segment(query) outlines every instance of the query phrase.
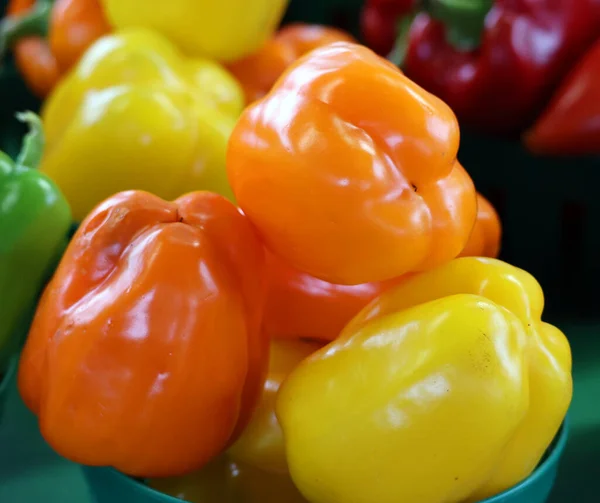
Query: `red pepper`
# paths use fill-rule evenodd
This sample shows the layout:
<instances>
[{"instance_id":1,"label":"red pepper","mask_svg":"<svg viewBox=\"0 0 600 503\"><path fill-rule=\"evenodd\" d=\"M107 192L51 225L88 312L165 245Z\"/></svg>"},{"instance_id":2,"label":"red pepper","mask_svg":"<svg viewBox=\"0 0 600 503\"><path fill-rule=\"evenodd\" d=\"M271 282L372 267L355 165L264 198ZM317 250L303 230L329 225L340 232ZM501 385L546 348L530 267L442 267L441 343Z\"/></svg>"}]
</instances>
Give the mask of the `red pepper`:
<instances>
[{"instance_id":1,"label":"red pepper","mask_svg":"<svg viewBox=\"0 0 600 503\"><path fill-rule=\"evenodd\" d=\"M559 87L548 107L532 128L525 136L524 140L529 149L536 153L559 155L572 155L595 154L600 153L600 86L597 81L600 76L600 38L577 64Z\"/></svg>"},{"instance_id":2,"label":"red pepper","mask_svg":"<svg viewBox=\"0 0 600 503\"><path fill-rule=\"evenodd\" d=\"M415 4L415 0L366 0L361 15L360 21L363 38L367 45L380 55L387 55L393 49L397 36L398 26L398 20L411 12Z\"/></svg>"},{"instance_id":3,"label":"red pepper","mask_svg":"<svg viewBox=\"0 0 600 503\"><path fill-rule=\"evenodd\" d=\"M417 5L418 14L412 23L404 54L403 69L411 79L446 102L454 111L462 123L489 133L513 135L519 133L532 124L549 100L555 88L576 61L600 35L600 0L423 0ZM407 33L399 33L399 41L404 44Z\"/></svg>"}]
</instances>

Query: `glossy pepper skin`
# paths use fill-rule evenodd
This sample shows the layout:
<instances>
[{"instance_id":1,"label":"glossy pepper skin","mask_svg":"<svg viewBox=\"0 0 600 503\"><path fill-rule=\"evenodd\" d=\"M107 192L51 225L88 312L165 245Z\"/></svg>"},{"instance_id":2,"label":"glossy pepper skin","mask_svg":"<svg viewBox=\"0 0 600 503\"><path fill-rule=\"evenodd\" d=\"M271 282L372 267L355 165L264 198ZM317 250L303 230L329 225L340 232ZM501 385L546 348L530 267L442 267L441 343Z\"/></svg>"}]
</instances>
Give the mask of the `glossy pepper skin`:
<instances>
[{"instance_id":1,"label":"glossy pepper skin","mask_svg":"<svg viewBox=\"0 0 600 503\"><path fill-rule=\"evenodd\" d=\"M293 503L305 501L293 484L288 472L282 433L276 417L274 408L277 392L284 379L301 361L323 346L319 342L296 340L273 340L270 346L269 368L260 402L250 422L240 437L227 453L214 460L200 471L183 477L151 480L150 486L166 494L194 503Z\"/></svg>"},{"instance_id":2,"label":"glossy pepper skin","mask_svg":"<svg viewBox=\"0 0 600 503\"><path fill-rule=\"evenodd\" d=\"M459 256L476 256L495 258L499 256L502 232L502 228L499 216L495 209L492 205L485 197L478 193L477 196L477 215L475 224L473 228L467 244Z\"/></svg>"},{"instance_id":3,"label":"glossy pepper skin","mask_svg":"<svg viewBox=\"0 0 600 503\"><path fill-rule=\"evenodd\" d=\"M455 0L435 0L428 3L446 10L440 21L428 12L421 12L412 23L403 68L408 76L426 89L442 99L454 110L462 124L493 134L510 135L519 134L533 123L574 61L581 56L600 34L600 3L596 0L572 0L566 1L544 0L478 0L469 4ZM461 32L461 25L469 14L461 5L473 5L484 10L479 26L480 35L476 37Z\"/></svg>"},{"instance_id":4,"label":"glossy pepper skin","mask_svg":"<svg viewBox=\"0 0 600 503\"><path fill-rule=\"evenodd\" d=\"M439 268L415 276L374 300L350 322L338 339L302 362L281 385L275 409L284 434L289 469L295 483L307 499L315 503L345 502L350 503L416 501L423 503L476 502L513 486L532 472L561 425L572 397L571 360L569 344L560 329L541 321L543 294L536 280L524 271L497 260L471 257L455 259Z\"/></svg>"},{"instance_id":5,"label":"glossy pepper skin","mask_svg":"<svg viewBox=\"0 0 600 503\"><path fill-rule=\"evenodd\" d=\"M269 472L287 474L288 472L283 435L275 414L275 404L277 393L282 383L292 370L303 360L321 348L324 344L315 341L295 339L297 340L272 340L270 347L270 358L268 374L259 404L251 420L242 434L235 443L228 451L228 455L235 461Z\"/></svg>"},{"instance_id":6,"label":"glossy pepper skin","mask_svg":"<svg viewBox=\"0 0 600 503\"><path fill-rule=\"evenodd\" d=\"M335 28L301 23L294 23L284 27L268 41L255 53L229 65L228 68L241 84L244 89L247 103L250 103L265 96L271 89L277 80L290 65L307 53L317 48L339 41L353 42L355 40L348 34Z\"/></svg>"},{"instance_id":7,"label":"glossy pepper skin","mask_svg":"<svg viewBox=\"0 0 600 503\"><path fill-rule=\"evenodd\" d=\"M0 38L7 45L13 46L16 62L23 77L31 91L41 98L46 97L59 80L78 60L85 51L96 39L109 32L111 28L103 13L98 0L12 0L7 7L7 19L0 30Z\"/></svg>"},{"instance_id":8,"label":"glossy pepper skin","mask_svg":"<svg viewBox=\"0 0 600 503\"><path fill-rule=\"evenodd\" d=\"M476 194L471 179L456 160L459 138L458 124L452 112L446 105L402 75L394 66L363 46L339 42L313 51L290 66L266 97L245 109L232 134L228 149L227 167L230 182L239 205L255 225L270 250L295 268L323 280L338 284L355 284L392 279L412 271L433 267L458 255L466 244L476 217Z\"/></svg>"},{"instance_id":9,"label":"glossy pepper skin","mask_svg":"<svg viewBox=\"0 0 600 503\"><path fill-rule=\"evenodd\" d=\"M338 336L346 324L363 308L372 300L386 290L406 279L409 275L382 282L374 282L355 285L342 285L330 283L293 268L271 253L267 253L266 264L267 297L263 321L264 330L271 338L286 339L293 339L301 337L324 341L332 341ZM477 194L477 218L466 246L459 256L479 256L496 258L500 252L501 225L498 215L493 207L481 194Z\"/></svg>"},{"instance_id":10,"label":"glossy pepper skin","mask_svg":"<svg viewBox=\"0 0 600 503\"><path fill-rule=\"evenodd\" d=\"M63 80L45 104L42 115L48 138L48 147L40 168L55 180L71 203L75 218L79 221L98 203L116 192L133 189L145 190L170 200L192 190L210 190L232 198L225 169L225 155L227 142L244 102L242 90L233 77L220 65L205 59L189 59L180 54L166 39L155 33L142 29L125 31L103 37L92 46L67 78Z\"/></svg>"},{"instance_id":11,"label":"glossy pepper skin","mask_svg":"<svg viewBox=\"0 0 600 503\"><path fill-rule=\"evenodd\" d=\"M19 364L18 387L27 406L38 416L41 434L58 453L76 462L94 466L112 466L126 474L141 477L179 475L200 468L235 440L247 422L261 393L268 362L268 342L260 330L264 292L262 277L263 249L250 223L234 206L220 195L206 192L190 193L171 203L142 191L119 192L98 206L80 225L39 305Z\"/></svg>"},{"instance_id":12,"label":"glossy pepper skin","mask_svg":"<svg viewBox=\"0 0 600 503\"><path fill-rule=\"evenodd\" d=\"M65 246L71 219L70 209L64 197L51 179L36 170L44 143L42 127L38 117L30 112L19 116L21 120L28 122L30 130L24 141L23 150L15 162L0 150L0 321L0 374L11 351L16 349L17 342L13 339L20 324L27 322L24 318L32 307L47 275Z\"/></svg>"},{"instance_id":13,"label":"glossy pepper skin","mask_svg":"<svg viewBox=\"0 0 600 503\"><path fill-rule=\"evenodd\" d=\"M530 150L538 154L553 155L571 155L596 154L600 152L600 125L598 121L600 114L600 91L597 81L600 71L600 38L574 67L557 89L548 107L524 137L525 143Z\"/></svg>"},{"instance_id":14,"label":"glossy pepper skin","mask_svg":"<svg viewBox=\"0 0 600 503\"><path fill-rule=\"evenodd\" d=\"M385 282L374 282L355 285L340 285L321 280L290 266L269 251L266 255L266 273L267 293L263 323L264 331L273 339L295 339L300 337L324 341L334 340L349 321L364 307L389 285L393 284L393 280Z\"/></svg>"},{"instance_id":15,"label":"glossy pepper skin","mask_svg":"<svg viewBox=\"0 0 600 503\"><path fill-rule=\"evenodd\" d=\"M222 62L233 61L253 53L273 35L283 15L289 0L223 0L217 1L173 0L148 8L147 0L101 0L110 21L117 28L145 27L161 33L178 45L180 49L189 55L201 56Z\"/></svg>"}]
</instances>

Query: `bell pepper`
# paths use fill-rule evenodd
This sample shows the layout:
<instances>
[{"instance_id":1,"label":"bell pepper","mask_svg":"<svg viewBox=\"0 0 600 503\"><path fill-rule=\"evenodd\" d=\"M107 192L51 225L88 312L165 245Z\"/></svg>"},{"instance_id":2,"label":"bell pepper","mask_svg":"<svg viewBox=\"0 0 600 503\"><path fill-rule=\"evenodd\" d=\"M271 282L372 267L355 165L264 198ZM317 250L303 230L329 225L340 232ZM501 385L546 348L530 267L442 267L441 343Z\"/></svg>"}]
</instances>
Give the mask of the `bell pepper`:
<instances>
[{"instance_id":1,"label":"bell pepper","mask_svg":"<svg viewBox=\"0 0 600 503\"><path fill-rule=\"evenodd\" d=\"M110 31L110 27L97 0L11 0L7 8L7 17L0 25L0 57L4 49L12 46L18 67L29 88L38 96L43 98L51 91L61 77L71 68L90 45L99 37Z\"/></svg>"},{"instance_id":2,"label":"bell pepper","mask_svg":"<svg viewBox=\"0 0 600 503\"><path fill-rule=\"evenodd\" d=\"M267 292L263 323L264 330L270 338L287 339L305 338L326 341L330 341L336 338L347 323L364 307L395 281L375 282L353 285L340 285L321 280L292 267L273 254L266 252L266 274Z\"/></svg>"},{"instance_id":3,"label":"bell pepper","mask_svg":"<svg viewBox=\"0 0 600 503\"><path fill-rule=\"evenodd\" d=\"M191 190L211 190L232 198L225 168L225 155L228 138L244 105L243 93L238 83L224 68L210 60L185 58L161 35L143 29L107 35L94 43L70 74L59 84L46 103L42 115L48 138L48 147L41 164L41 169L55 180L71 204L75 218L79 221L100 201L121 190L141 189L171 200Z\"/></svg>"},{"instance_id":4,"label":"bell pepper","mask_svg":"<svg viewBox=\"0 0 600 503\"><path fill-rule=\"evenodd\" d=\"M572 395L571 356L568 341L559 329L542 321L543 293L537 281L526 272L496 259L466 257L456 259L434 270L413 276L374 300L347 325L340 337L302 362L281 385L276 402L276 414L284 434L288 464L292 478L303 495L312 503L404 502L437 503L477 502L519 483L535 469L565 417Z\"/></svg>"},{"instance_id":5,"label":"bell pepper","mask_svg":"<svg viewBox=\"0 0 600 503\"><path fill-rule=\"evenodd\" d=\"M224 62L239 59L253 53L272 36L283 16L289 0L223 0L217 1L179 0L170 0L148 8L147 0L101 0L110 21L116 28L147 27L164 35L176 44L188 55L201 56Z\"/></svg>"},{"instance_id":6,"label":"bell pepper","mask_svg":"<svg viewBox=\"0 0 600 503\"><path fill-rule=\"evenodd\" d=\"M235 127L229 143L227 168L230 182L239 205L255 225L270 250L293 267L319 279L338 284L356 284L393 279L412 271L433 267L458 255L466 244L476 217L476 193L471 179L456 159L459 140L458 124L453 113L445 104L416 85L391 64L365 47L349 43L339 42L312 51L289 67L267 96L246 108Z\"/></svg>"},{"instance_id":7,"label":"bell pepper","mask_svg":"<svg viewBox=\"0 0 600 503\"><path fill-rule=\"evenodd\" d=\"M70 209L64 197L51 179L36 170L44 145L43 129L37 116L31 112L18 115L21 121L29 123L30 131L25 137L22 150L15 162L7 155L0 151L0 318L0 373L18 342L14 338L21 324L26 324L28 316L48 274L66 245L67 234L71 223Z\"/></svg>"},{"instance_id":8,"label":"bell pepper","mask_svg":"<svg viewBox=\"0 0 600 503\"><path fill-rule=\"evenodd\" d=\"M597 79L600 74L600 38L574 67L557 89L549 105L533 126L525 135L524 139L527 146L531 151L541 154L565 155L600 154L600 125L598 119L600 115L600 90L598 86Z\"/></svg>"},{"instance_id":9,"label":"bell pepper","mask_svg":"<svg viewBox=\"0 0 600 503\"><path fill-rule=\"evenodd\" d=\"M268 372L260 402L251 420L242 434L228 451L228 455L234 460L260 469L268 472L283 473L288 473L283 437L279 424L275 415L275 401L278 390L284 380L295 367L304 359L322 347L323 343L307 340L272 340L270 348L270 359Z\"/></svg>"},{"instance_id":10,"label":"bell pepper","mask_svg":"<svg viewBox=\"0 0 600 503\"><path fill-rule=\"evenodd\" d=\"M571 0L567 1L541 0L533 2L529 0L440 0L416 1L414 12L396 17L398 45L393 58L401 64L408 77L446 102L456 113L461 123L488 133L512 136L521 132L533 123L574 61L584 53L600 32L600 4L595 0Z\"/></svg>"},{"instance_id":11,"label":"bell pepper","mask_svg":"<svg viewBox=\"0 0 600 503\"><path fill-rule=\"evenodd\" d=\"M175 476L200 468L235 441L252 414L262 391L268 363L268 342L260 329L264 297L263 248L247 218L222 196L206 192L189 193L171 203L139 190L116 194L99 205L78 228L53 278L42 297L20 360L18 384L22 399L39 420L40 431L48 443L62 456L85 465L113 467L131 476Z\"/></svg>"},{"instance_id":12,"label":"bell pepper","mask_svg":"<svg viewBox=\"0 0 600 503\"><path fill-rule=\"evenodd\" d=\"M301 337L324 341L334 340L340 333L346 324L368 303L387 289L406 279L409 275L382 282L374 282L355 285L342 285L326 282L287 265L284 261L271 253L266 254L266 271L267 297L263 321L264 330L272 338L296 338ZM459 256L476 256L497 257L499 253L501 232L500 220L494 208L481 194L477 194L478 209L476 221L466 246Z\"/></svg>"},{"instance_id":13,"label":"bell pepper","mask_svg":"<svg viewBox=\"0 0 600 503\"><path fill-rule=\"evenodd\" d=\"M402 20L410 14L414 7L417 0L366 0L360 14L360 26L362 35L366 44L376 52L381 55L388 55L394 48Z\"/></svg>"},{"instance_id":14,"label":"bell pepper","mask_svg":"<svg viewBox=\"0 0 600 503\"><path fill-rule=\"evenodd\" d=\"M274 410L276 395L281 384L290 372L295 367L305 358L319 349L323 345L316 342L296 340L277 340L271 342L269 368L260 402L249 424L236 442L227 452L199 471L182 477L150 480L149 486L164 493L192 503L292 503L305 501L293 484L288 473L283 438Z\"/></svg>"},{"instance_id":15,"label":"bell pepper","mask_svg":"<svg viewBox=\"0 0 600 503\"><path fill-rule=\"evenodd\" d=\"M485 197L478 193L477 196L477 214L476 221L466 246L459 256L477 256L497 258L499 254L502 229L500 219L495 209L492 205Z\"/></svg>"},{"instance_id":16,"label":"bell pepper","mask_svg":"<svg viewBox=\"0 0 600 503\"><path fill-rule=\"evenodd\" d=\"M301 495L288 474L268 472L233 460L224 455L212 461L202 470L180 477L156 479L152 479L148 482L150 487L166 495L181 499L188 503L309 503Z\"/></svg>"},{"instance_id":17,"label":"bell pepper","mask_svg":"<svg viewBox=\"0 0 600 503\"><path fill-rule=\"evenodd\" d=\"M228 68L241 84L244 89L247 103L251 103L267 94L287 67L302 56L318 47L341 41L353 42L354 39L343 31L329 27L299 23L295 23L283 27L279 32L254 54L230 64Z\"/></svg>"}]
</instances>

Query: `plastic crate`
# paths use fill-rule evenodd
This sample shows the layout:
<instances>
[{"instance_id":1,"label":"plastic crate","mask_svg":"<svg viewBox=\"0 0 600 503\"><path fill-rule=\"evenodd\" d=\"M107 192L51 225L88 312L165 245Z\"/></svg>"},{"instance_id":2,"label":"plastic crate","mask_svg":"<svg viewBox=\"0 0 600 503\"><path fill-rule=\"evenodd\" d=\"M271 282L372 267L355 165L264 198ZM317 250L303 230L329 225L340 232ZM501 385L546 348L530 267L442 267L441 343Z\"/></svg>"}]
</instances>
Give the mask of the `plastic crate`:
<instances>
[{"instance_id":1,"label":"plastic crate","mask_svg":"<svg viewBox=\"0 0 600 503\"><path fill-rule=\"evenodd\" d=\"M578 317L595 315L600 307L596 286L600 283L600 235L594 225L600 221L600 200L595 182L600 180L600 158L533 157L519 142L485 137L464 131L461 140L459 159L471 175L477 188L492 202L499 212L503 225L501 258L532 273L544 288L548 313L564 316Z\"/></svg>"}]
</instances>

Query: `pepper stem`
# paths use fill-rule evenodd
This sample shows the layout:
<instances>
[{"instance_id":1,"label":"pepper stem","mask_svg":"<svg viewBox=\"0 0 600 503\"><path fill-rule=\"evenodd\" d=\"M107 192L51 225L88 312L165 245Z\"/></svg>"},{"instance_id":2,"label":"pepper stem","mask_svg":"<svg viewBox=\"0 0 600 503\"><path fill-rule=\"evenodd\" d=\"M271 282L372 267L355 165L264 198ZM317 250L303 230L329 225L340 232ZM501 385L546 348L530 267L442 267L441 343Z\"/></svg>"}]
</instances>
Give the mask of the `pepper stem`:
<instances>
[{"instance_id":1,"label":"pepper stem","mask_svg":"<svg viewBox=\"0 0 600 503\"><path fill-rule=\"evenodd\" d=\"M471 50L479 46L484 28L485 19L495 0L423 0L423 8L434 18L445 23L447 30L447 39L457 49L466 51Z\"/></svg>"},{"instance_id":2,"label":"pepper stem","mask_svg":"<svg viewBox=\"0 0 600 503\"><path fill-rule=\"evenodd\" d=\"M29 126L29 131L24 137L21 150L17 158L16 163L18 167L29 169L34 169L38 167L41 161L45 144L45 137L42 122L38 115L30 111L20 112L16 114L17 119Z\"/></svg>"},{"instance_id":3,"label":"pepper stem","mask_svg":"<svg viewBox=\"0 0 600 503\"><path fill-rule=\"evenodd\" d=\"M6 51L19 39L23 37L35 35L40 36L46 36L48 32L50 16L52 8L53 0L37 0L33 8L22 15L9 16L0 21L0 60L4 58Z\"/></svg>"},{"instance_id":4,"label":"pepper stem","mask_svg":"<svg viewBox=\"0 0 600 503\"><path fill-rule=\"evenodd\" d=\"M409 37L412 24L415 18L415 13L401 18L398 24L397 31L398 34L393 47L392 50L386 58L401 69L407 53L409 42Z\"/></svg>"}]
</instances>

